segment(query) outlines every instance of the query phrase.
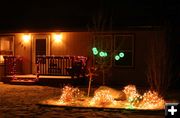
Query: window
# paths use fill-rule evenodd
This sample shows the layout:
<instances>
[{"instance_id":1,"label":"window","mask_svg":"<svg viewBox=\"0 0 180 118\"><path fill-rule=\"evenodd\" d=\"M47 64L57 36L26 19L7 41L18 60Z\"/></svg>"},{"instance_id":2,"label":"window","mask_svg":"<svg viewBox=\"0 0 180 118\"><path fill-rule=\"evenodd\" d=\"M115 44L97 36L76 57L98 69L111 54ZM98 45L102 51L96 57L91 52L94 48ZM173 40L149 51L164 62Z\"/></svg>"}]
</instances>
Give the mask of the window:
<instances>
[{"instance_id":1,"label":"window","mask_svg":"<svg viewBox=\"0 0 180 118\"><path fill-rule=\"evenodd\" d=\"M94 64L100 64L95 62L98 62L99 60L103 61L104 59L107 63L105 64L110 65L116 67L133 67L134 65L134 46L134 36L133 34L129 34L111 33L97 33L99 34L94 34L93 43L93 47L95 47L99 50L97 51L103 51L107 52L108 56L104 58L102 58L97 55L94 56ZM119 53L123 53L123 57L122 55L120 55L121 57L117 60L116 61L115 56L121 54Z\"/></svg>"},{"instance_id":2,"label":"window","mask_svg":"<svg viewBox=\"0 0 180 118\"><path fill-rule=\"evenodd\" d=\"M123 57L118 60L113 59L115 60L113 60L113 65L116 66L127 67L131 67L133 66L134 50L134 36L131 34L116 34L118 35L114 35L114 50L113 50L116 55L119 55L119 53L123 53L124 55Z\"/></svg>"},{"instance_id":3,"label":"window","mask_svg":"<svg viewBox=\"0 0 180 118\"><path fill-rule=\"evenodd\" d=\"M0 35L0 63L3 63L4 61L4 60L3 56L8 55L13 55L13 36L6 36L2 35L1 37Z\"/></svg>"},{"instance_id":4,"label":"window","mask_svg":"<svg viewBox=\"0 0 180 118\"><path fill-rule=\"evenodd\" d=\"M112 64L111 61L112 59L111 58L113 57L109 56L111 53L113 46L112 48L113 40L112 40L113 38L111 34L96 34L98 35L94 35L93 46L94 48L95 46L98 50L100 54L100 51L108 52L107 53L108 56L105 58L99 58L99 56L94 56L94 61L95 63L93 64L102 64L102 63L105 65L107 65L107 66ZM106 63L104 63L102 62L104 62Z\"/></svg>"},{"instance_id":5,"label":"window","mask_svg":"<svg viewBox=\"0 0 180 118\"><path fill-rule=\"evenodd\" d=\"M46 39L36 39L36 56L39 55L46 55Z\"/></svg>"}]
</instances>

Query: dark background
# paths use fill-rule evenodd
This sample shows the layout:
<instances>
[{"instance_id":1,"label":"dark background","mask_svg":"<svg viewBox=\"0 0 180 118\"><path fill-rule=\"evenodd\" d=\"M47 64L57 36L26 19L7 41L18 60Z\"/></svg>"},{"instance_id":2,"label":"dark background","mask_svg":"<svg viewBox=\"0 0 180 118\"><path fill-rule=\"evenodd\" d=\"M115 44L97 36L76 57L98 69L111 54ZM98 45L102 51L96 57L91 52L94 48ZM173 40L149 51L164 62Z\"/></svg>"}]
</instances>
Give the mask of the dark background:
<instances>
[{"instance_id":1,"label":"dark background","mask_svg":"<svg viewBox=\"0 0 180 118\"><path fill-rule=\"evenodd\" d=\"M180 4L173 0L88 0L90 1L82 0L61 0L57 1L51 0L46 1L46 0L42 1L38 0L37 1L25 0L21 1L17 0L16 1L8 0L0 1L0 22L1 28L9 27L33 27L35 26L39 28L50 27L68 27L75 28L77 27L82 28L86 28L87 24L91 24L93 17L100 13L104 18L108 19L111 17L113 27L121 26L148 25L170 25L176 27L180 25L179 20L180 20L179 15Z\"/></svg>"}]
</instances>

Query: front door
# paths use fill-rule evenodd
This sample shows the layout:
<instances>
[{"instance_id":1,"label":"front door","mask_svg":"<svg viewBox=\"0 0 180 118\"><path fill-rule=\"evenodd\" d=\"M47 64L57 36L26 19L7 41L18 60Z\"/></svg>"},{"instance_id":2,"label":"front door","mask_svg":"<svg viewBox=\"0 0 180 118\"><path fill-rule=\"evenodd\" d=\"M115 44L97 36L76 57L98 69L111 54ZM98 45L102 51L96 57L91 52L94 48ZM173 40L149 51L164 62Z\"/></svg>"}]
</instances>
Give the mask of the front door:
<instances>
[{"instance_id":1,"label":"front door","mask_svg":"<svg viewBox=\"0 0 180 118\"><path fill-rule=\"evenodd\" d=\"M45 55L43 56L50 55L50 36L48 35L36 35L33 37L33 41L32 54L32 70L33 74L36 74L37 70L36 63L36 56L41 55L39 56Z\"/></svg>"},{"instance_id":2,"label":"front door","mask_svg":"<svg viewBox=\"0 0 180 118\"><path fill-rule=\"evenodd\" d=\"M35 43L36 47L36 56L41 55L39 56L46 55L46 39L36 39L36 45Z\"/></svg>"}]
</instances>

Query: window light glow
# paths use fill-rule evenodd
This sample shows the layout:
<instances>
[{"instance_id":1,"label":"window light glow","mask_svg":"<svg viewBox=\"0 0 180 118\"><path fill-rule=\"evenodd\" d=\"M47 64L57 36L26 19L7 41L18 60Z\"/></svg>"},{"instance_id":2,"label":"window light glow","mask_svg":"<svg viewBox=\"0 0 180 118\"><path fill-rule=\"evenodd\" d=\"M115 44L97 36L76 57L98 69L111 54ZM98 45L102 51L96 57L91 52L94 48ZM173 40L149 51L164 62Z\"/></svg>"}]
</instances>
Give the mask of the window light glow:
<instances>
[{"instance_id":1,"label":"window light glow","mask_svg":"<svg viewBox=\"0 0 180 118\"><path fill-rule=\"evenodd\" d=\"M4 61L3 55L0 55L0 63L3 63Z\"/></svg>"}]
</instances>

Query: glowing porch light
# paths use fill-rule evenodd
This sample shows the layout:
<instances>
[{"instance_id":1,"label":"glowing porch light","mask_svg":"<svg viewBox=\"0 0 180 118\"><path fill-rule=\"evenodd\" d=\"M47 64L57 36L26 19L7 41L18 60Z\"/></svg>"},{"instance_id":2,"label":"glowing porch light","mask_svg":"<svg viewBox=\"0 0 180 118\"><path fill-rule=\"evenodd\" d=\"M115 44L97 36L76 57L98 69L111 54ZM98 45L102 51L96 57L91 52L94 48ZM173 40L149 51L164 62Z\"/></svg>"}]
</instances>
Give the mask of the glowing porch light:
<instances>
[{"instance_id":1,"label":"glowing porch light","mask_svg":"<svg viewBox=\"0 0 180 118\"><path fill-rule=\"evenodd\" d=\"M30 41L31 36L29 35L23 35L23 41L26 43Z\"/></svg>"},{"instance_id":2,"label":"glowing porch light","mask_svg":"<svg viewBox=\"0 0 180 118\"><path fill-rule=\"evenodd\" d=\"M60 34L55 34L54 36L55 42L61 42L62 38L62 35Z\"/></svg>"}]
</instances>

